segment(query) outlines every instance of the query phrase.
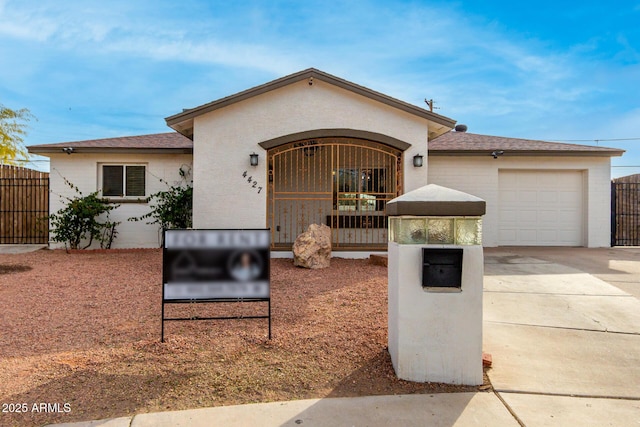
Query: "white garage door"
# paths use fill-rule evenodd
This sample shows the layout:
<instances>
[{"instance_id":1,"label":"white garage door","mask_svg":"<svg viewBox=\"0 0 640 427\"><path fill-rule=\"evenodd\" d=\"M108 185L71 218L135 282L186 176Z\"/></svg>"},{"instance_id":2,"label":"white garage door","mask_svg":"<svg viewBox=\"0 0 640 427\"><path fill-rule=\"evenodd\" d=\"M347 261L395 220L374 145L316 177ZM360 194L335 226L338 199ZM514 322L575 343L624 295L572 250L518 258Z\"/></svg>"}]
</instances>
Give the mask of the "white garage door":
<instances>
[{"instance_id":1,"label":"white garage door","mask_svg":"<svg viewBox=\"0 0 640 427\"><path fill-rule=\"evenodd\" d=\"M579 171L499 171L499 244L519 246L581 246L583 242L583 174Z\"/></svg>"}]
</instances>

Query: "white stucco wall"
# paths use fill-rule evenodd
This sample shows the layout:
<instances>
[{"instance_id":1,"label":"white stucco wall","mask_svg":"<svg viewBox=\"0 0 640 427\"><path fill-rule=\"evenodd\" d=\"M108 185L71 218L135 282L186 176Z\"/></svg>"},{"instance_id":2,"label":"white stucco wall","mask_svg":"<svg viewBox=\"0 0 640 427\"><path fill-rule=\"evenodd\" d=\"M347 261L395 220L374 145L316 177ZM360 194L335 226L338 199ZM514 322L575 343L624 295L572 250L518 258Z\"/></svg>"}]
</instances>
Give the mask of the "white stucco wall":
<instances>
[{"instance_id":1,"label":"white stucco wall","mask_svg":"<svg viewBox=\"0 0 640 427\"><path fill-rule=\"evenodd\" d=\"M167 185L159 181L159 177L171 184L180 183L179 168L184 165L190 169L192 164L192 156L187 154L86 154L76 153L71 155L61 154L51 154L50 171L50 212L54 213L65 206L65 201L60 196L76 197L76 193L71 188L65 184L63 177L78 187L82 193L86 195L99 189L99 164L106 163L127 164L131 163L147 165L146 186L147 196L156 192L167 189ZM149 203L122 203L118 208L112 211L110 215L111 219L122 223L117 227L118 234L111 248L128 248L159 247L160 243L158 225L147 225L146 221L130 222L127 218L141 216L149 211ZM63 245L51 242L51 248L63 247ZM100 248L99 244L94 242L91 248Z\"/></svg>"},{"instance_id":2,"label":"white stucco wall","mask_svg":"<svg viewBox=\"0 0 640 427\"><path fill-rule=\"evenodd\" d=\"M257 144L277 137L314 129L346 128L379 133L399 139L412 145L404 154L404 192L427 184L427 165L418 169L412 166L413 156L419 153L426 156L426 145L428 134L428 124L426 120L321 81L317 80L311 86L305 80L231 105L197 117L194 121L194 228L264 228L267 224L267 153ZM250 167L248 155L253 152L260 154L259 167ZM242 175L245 170L258 183L254 189ZM258 193L258 186L263 189Z\"/></svg>"},{"instance_id":3,"label":"white stucco wall","mask_svg":"<svg viewBox=\"0 0 640 427\"><path fill-rule=\"evenodd\" d=\"M509 157L505 155L494 160L491 156L476 157L466 156L429 156L428 182L466 192L484 199L487 203L487 211L483 221L483 246L488 247L498 246L498 218L499 188L498 184L499 170L568 170L583 171L584 183L584 232L583 245L590 247L610 247L610 157Z\"/></svg>"},{"instance_id":4,"label":"white stucco wall","mask_svg":"<svg viewBox=\"0 0 640 427\"><path fill-rule=\"evenodd\" d=\"M482 359L483 251L481 246L433 245L417 245L389 242L388 252L388 347L394 369L398 377L409 381L477 385L483 383ZM459 248L463 249L461 289L450 292L440 289L425 290L422 286L422 248Z\"/></svg>"}]
</instances>

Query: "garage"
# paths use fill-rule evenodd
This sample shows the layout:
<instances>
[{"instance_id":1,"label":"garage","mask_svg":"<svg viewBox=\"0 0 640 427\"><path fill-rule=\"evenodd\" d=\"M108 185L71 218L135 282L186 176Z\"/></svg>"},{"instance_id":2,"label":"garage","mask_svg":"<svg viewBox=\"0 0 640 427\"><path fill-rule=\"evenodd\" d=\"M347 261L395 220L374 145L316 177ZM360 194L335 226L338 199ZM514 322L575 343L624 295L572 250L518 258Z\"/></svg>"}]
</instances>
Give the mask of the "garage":
<instances>
[{"instance_id":1,"label":"garage","mask_svg":"<svg viewBox=\"0 0 640 427\"><path fill-rule=\"evenodd\" d=\"M462 131L452 131L429 141L428 170L429 182L468 193L484 199L487 204L487 212L483 219L483 247L507 246L569 246L608 247L611 241L611 157L622 155L623 150L600 146L592 146L474 134Z\"/></svg>"},{"instance_id":2,"label":"garage","mask_svg":"<svg viewBox=\"0 0 640 427\"><path fill-rule=\"evenodd\" d=\"M510 246L582 246L584 242L584 195L583 172L570 170L553 171L499 170L498 234L499 245Z\"/></svg>"}]
</instances>

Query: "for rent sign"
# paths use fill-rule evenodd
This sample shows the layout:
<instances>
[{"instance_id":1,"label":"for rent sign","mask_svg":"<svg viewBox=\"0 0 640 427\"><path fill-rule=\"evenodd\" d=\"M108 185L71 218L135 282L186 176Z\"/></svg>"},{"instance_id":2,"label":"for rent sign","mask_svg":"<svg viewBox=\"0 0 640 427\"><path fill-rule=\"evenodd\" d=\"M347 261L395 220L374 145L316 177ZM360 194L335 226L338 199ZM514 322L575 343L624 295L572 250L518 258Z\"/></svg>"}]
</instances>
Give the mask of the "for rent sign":
<instances>
[{"instance_id":1,"label":"for rent sign","mask_svg":"<svg viewBox=\"0 0 640 427\"><path fill-rule=\"evenodd\" d=\"M268 302L269 315L256 316L240 316L236 318L269 318L269 338L271 335L270 318L270 232L267 228L255 230L166 230L164 238L163 259L163 279L162 340L164 340L164 320L206 320L227 319L231 317L213 317L165 318L164 305L173 303L218 302L238 301L243 302Z\"/></svg>"},{"instance_id":2,"label":"for rent sign","mask_svg":"<svg viewBox=\"0 0 640 427\"><path fill-rule=\"evenodd\" d=\"M165 244L163 262L163 272L164 300L193 300L255 298L269 298L269 257L270 235L269 230L167 230L165 234Z\"/></svg>"}]
</instances>

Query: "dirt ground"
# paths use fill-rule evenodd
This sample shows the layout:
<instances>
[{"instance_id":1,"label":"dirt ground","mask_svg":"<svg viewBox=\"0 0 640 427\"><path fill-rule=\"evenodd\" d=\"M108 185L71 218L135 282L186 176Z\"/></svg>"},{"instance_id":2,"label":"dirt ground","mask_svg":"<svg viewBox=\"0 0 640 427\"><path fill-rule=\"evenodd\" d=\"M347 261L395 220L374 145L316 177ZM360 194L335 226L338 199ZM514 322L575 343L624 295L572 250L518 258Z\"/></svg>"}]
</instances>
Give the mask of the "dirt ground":
<instances>
[{"instance_id":1,"label":"dirt ground","mask_svg":"<svg viewBox=\"0 0 640 427\"><path fill-rule=\"evenodd\" d=\"M477 390L472 387L412 383L396 379L387 350L387 291L386 268L369 264L367 260L334 259L329 269L314 271L294 267L291 260L273 259L271 269L273 340L268 341L266 319L166 323L166 343L160 343L161 295L161 250L63 252L42 250L28 254L0 255L0 399L0 424L25 426L116 417L139 413L247 403L310 398L410 393L455 392ZM266 313L266 303L236 304L167 305L167 316L200 316Z\"/></svg>"}]
</instances>

